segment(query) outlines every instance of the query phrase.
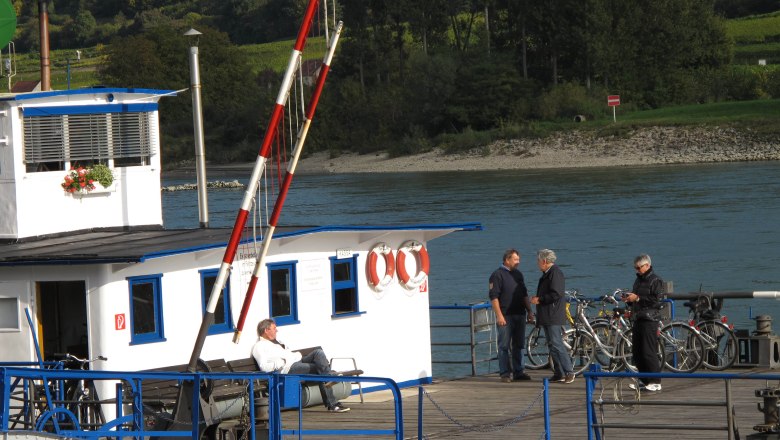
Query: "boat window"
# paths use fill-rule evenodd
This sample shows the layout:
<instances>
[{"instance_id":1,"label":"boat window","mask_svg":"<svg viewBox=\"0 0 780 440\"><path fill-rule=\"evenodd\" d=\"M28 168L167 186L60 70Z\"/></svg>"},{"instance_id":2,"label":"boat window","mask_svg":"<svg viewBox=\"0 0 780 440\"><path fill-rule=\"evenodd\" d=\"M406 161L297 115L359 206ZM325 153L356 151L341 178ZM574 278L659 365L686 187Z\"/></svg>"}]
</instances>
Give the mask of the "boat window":
<instances>
[{"instance_id":1,"label":"boat window","mask_svg":"<svg viewBox=\"0 0 780 440\"><path fill-rule=\"evenodd\" d=\"M19 315L19 303L18 298L0 298L0 331L16 331L20 330Z\"/></svg>"},{"instance_id":2,"label":"boat window","mask_svg":"<svg viewBox=\"0 0 780 440\"><path fill-rule=\"evenodd\" d=\"M140 110L149 110L148 106L138 106L126 105L123 112L100 112L94 108L90 114L90 107L61 107L24 109L23 125L24 129L24 156L27 172L39 172L64 170L66 165L76 165L87 166L97 162L104 163L112 159L115 167L146 165L150 164L150 157L155 153L153 145L152 130L153 113Z\"/></svg>"},{"instance_id":3,"label":"boat window","mask_svg":"<svg viewBox=\"0 0 780 440\"><path fill-rule=\"evenodd\" d=\"M221 292L214 313L214 322L208 330L208 334L218 334L232 332L233 328L232 316L230 310L230 281L229 275ZM219 270L217 269L208 269L199 271L201 279L202 309L205 315L207 307Z\"/></svg>"},{"instance_id":4,"label":"boat window","mask_svg":"<svg viewBox=\"0 0 780 440\"><path fill-rule=\"evenodd\" d=\"M291 262L273 263L267 265L268 269L269 289L269 308L271 317L276 321L277 325L284 325L298 323L296 270L296 260Z\"/></svg>"},{"instance_id":5,"label":"boat window","mask_svg":"<svg viewBox=\"0 0 780 440\"><path fill-rule=\"evenodd\" d=\"M161 274L152 276L134 277L128 278L130 299L131 345L164 341L161 284Z\"/></svg>"},{"instance_id":6,"label":"boat window","mask_svg":"<svg viewBox=\"0 0 780 440\"><path fill-rule=\"evenodd\" d=\"M360 313L357 287L358 285L357 274L355 270L356 265L357 253L349 258L341 258L331 257L332 294L333 312L333 316L342 316Z\"/></svg>"}]
</instances>

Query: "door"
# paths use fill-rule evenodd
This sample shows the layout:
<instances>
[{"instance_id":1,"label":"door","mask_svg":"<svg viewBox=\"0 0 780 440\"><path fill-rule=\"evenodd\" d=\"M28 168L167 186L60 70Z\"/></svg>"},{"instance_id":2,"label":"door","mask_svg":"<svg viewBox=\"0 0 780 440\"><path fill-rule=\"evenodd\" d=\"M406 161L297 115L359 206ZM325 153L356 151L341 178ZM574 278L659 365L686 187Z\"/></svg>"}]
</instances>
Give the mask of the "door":
<instances>
[{"instance_id":1,"label":"door","mask_svg":"<svg viewBox=\"0 0 780 440\"><path fill-rule=\"evenodd\" d=\"M37 287L39 327L40 331L39 338L41 342L44 360L52 360L55 353L69 353L81 358L88 358L88 330L86 296L86 283L82 281L54 281L52 282L37 282Z\"/></svg>"}]
</instances>

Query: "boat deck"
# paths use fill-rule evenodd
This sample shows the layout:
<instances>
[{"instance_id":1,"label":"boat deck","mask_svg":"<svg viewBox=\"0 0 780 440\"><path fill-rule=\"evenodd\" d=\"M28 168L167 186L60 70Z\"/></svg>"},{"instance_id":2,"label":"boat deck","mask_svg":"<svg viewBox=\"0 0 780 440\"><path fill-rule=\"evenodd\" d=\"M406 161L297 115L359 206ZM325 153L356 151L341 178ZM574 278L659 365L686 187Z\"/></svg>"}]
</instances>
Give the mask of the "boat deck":
<instances>
[{"instance_id":1,"label":"boat deck","mask_svg":"<svg viewBox=\"0 0 780 440\"><path fill-rule=\"evenodd\" d=\"M550 375L549 371L530 371L533 381L501 383L495 375L436 382L424 387L426 394L423 399L423 436L428 439L439 438L478 439L485 438L544 439L543 378ZM637 429L607 428L602 438L644 438L729 439L727 431L718 431L705 428L726 427L726 406L706 406L700 403L650 405L651 402L725 402L726 388L724 379L663 379L663 391L656 393L640 393L624 391L622 400L633 404L620 406L609 403L602 405L604 423L642 423L658 425L665 429ZM330 414L322 406L304 409L301 429L393 429L393 408L390 392L367 393L363 404L356 395L343 402L352 409L349 413ZM579 376L573 384L550 383L551 439L587 439L587 425L585 380ZM780 387L775 380L732 380L731 388L736 424L741 439L754 432L753 427L764 423L764 415L757 410L757 403L763 404L763 399L756 396L756 389ZM418 438L418 388L403 389L404 438ZM593 393L604 401L613 401L616 379L604 379L602 391ZM283 412L284 429L298 429L298 412ZM725 371L746 376L761 373L780 373L776 370L739 368ZM702 430L681 430L675 425L702 427ZM307 436L304 438L335 438L331 436ZM629 381L623 380L622 389Z\"/></svg>"}]
</instances>

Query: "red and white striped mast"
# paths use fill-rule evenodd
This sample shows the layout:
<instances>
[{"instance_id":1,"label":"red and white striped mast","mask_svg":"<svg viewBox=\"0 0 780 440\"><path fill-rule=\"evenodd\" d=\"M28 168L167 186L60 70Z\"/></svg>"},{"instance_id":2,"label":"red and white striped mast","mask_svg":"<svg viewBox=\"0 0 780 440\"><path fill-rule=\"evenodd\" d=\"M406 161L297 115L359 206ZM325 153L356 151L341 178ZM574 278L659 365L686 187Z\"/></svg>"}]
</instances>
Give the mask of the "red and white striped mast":
<instances>
[{"instance_id":1,"label":"red and white striped mast","mask_svg":"<svg viewBox=\"0 0 780 440\"><path fill-rule=\"evenodd\" d=\"M216 279L211 292L207 306L188 366L188 371L195 372L197 367L197 361L200 356L209 328L214 323L214 314L221 292L225 285L246 223L253 198L258 186L260 178L264 171L266 162L270 154L272 145L279 122L283 117L285 105L295 76L312 22L320 0L309 0L308 4L275 104L252 174L247 186L240 210L237 215L231 235Z\"/></svg>"},{"instance_id":2,"label":"red and white striped mast","mask_svg":"<svg viewBox=\"0 0 780 440\"><path fill-rule=\"evenodd\" d=\"M294 175L301 152L323 88L343 25L343 22L338 22L323 60L323 65L318 76L314 91L308 105L303 123L297 134L297 139L292 158L288 165L287 170L273 209L268 228L262 238L262 245L260 253L256 258L256 263L248 286L235 332L233 342L238 344L248 311L264 260L267 255L270 244L290 186Z\"/></svg>"}]
</instances>

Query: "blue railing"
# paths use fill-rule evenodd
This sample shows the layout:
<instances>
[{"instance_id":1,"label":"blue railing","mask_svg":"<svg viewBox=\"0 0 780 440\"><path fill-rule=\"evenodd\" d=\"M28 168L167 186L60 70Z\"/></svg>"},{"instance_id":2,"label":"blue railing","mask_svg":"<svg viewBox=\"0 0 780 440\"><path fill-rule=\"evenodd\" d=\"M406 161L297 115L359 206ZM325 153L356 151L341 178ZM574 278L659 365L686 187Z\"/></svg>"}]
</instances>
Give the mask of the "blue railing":
<instances>
[{"instance_id":1,"label":"blue railing","mask_svg":"<svg viewBox=\"0 0 780 440\"><path fill-rule=\"evenodd\" d=\"M376 377L289 375L258 373L214 373L120 372L44 369L6 366L0 368L0 432L6 433L15 430L49 432L60 436L80 438L159 437L190 437L197 440L207 424L215 424L235 416L237 409L247 413L247 438L255 440L255 427L258 421L254 403L256 381L266 381L268 396L268 439L280 439L285 435L379 436L394 436L399 439L403 438L402 404L399 386L391 379ZM335 429L302 429L304 413L302 408L301 390L308 382L345 382L378 383L393 393L395 418L393 429ZM144 400L143 381L175 381L181 391L178 398L202 404L191 404L192 411L183 418L174 420L171 412L160 413L168 417L168 429L148 429L149 402ZM80 403L98 405L107 419L97 426L85 427L80 425L79 408L52 391L63 389L66 381L91 381L102 384L104 388L113 388L112 397ZM214 398L201 399L201 390L208 381L224 383L231 381L242 391L226 404L214 406ZM294 429L284 428L280 411L284 409L298 409L298 427ZM209 414L201 414L202 407L210 410Z\"/></svg>"},{"instance_id":2,"label":"blue railing","mask_svg":"<svg viewBox=\"0 0 780 440\"><path fill-rule=\"evenodd\" d=\"M590 371L583 374L586 380L587 415L588 440L601 439L600 431L612 428L634 429L646 431L651 429L666 430L672 429L681 430L708 430L727 431L729 440L735 438L736 429L734 417L734 402L732 398L732 380L752 380L775 381L780 380L780 374L752 374L748 375L732 373L650 373ZM639 418L639 421L632 423L616 423L598 422L595 417L594 404L618 404L627 402L608 401L600 398L594 401L594 392L598 380L606 378L654 378L658 379L665 378L702 380L720 379L725 381L724 400L713 399L701 400L647 401L642 400L641 405L678 405L683 407L702 406L721 407L725 408L725 425L717 425L713 424L703 425L686 424L682 425L671 425L667 423L648 423L645 418Z\"/></svg>"},{"instance_id":3,"label":"blue railing","mask_svg":"<svg viewBox=\"0 0 780 440\"><path fill-rule=\"evenodd\" d=\"M431 318L432 339L431 343L432 349L432 364L451 364L470 365L472 376L492 372L488 364L487 371L479 371L479 366L498 359L492 349L495 344L495 319L490 304L486 302L470 305L446 305L430 306L430 310L437 313ZM440 347L469 347L469 360L459 359L446 352ZM448 331L442 334L435 333L435 329L459 329L469 329L461 333L453 331ZM487 332L487 336L479 337L483 332ZM458 374L448 374L448 376L455 376ZM448 312L452 312L449 316L445 316ZM488 347L481 351L480 347ZM467 312L468 316L463 315Z\"/></svg>"}]
</instances>

